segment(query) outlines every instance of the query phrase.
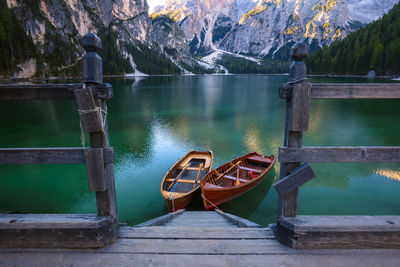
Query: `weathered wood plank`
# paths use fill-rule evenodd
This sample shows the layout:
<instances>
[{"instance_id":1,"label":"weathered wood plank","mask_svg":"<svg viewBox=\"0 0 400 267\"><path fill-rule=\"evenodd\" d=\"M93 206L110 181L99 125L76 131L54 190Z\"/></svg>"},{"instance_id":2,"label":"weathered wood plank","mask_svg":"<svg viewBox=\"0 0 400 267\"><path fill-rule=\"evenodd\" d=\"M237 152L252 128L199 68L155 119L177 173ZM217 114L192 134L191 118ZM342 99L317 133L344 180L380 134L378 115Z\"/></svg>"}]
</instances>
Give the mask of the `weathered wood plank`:
<instances>
[{"instance_id":1,"label":"weathered wood plank","mask_svg":"<svg viewBox=\"0 0 400 267\"><path fill-rule=\"evenodd\" d=\"M304 184L310 180L315 177L315 175L312 169L308 164L305 164L301 166L292 171L290 174L273 185L275 189L279 194L284 195L294 190Z\"/></svg>"},{"instance_id":2,"label":"weathered wood plank","mask_svg":"<svg viewBox=\"0 0 400 267\"><path fill-rule=\"evenodd\" d=\"M85 163L84 151L89 148L74 148L69 148L4 148L0 149L0 164L80 164ZM113 148L109 147L110 148L104 148L104 162L108 164L113 162L114 158L114 153Z\"/></svg>"},{"instance_id":3,"label":"weathered wood plank","mask_svg":"<svg viewBox=\"0 0 400 267\"><path fill-rule=\"evenodd\" d=\"M275 234L271 229L261 228L215 228L210 225L210 227L204 228L199 228L191 227L193 228L171 227L158 226L148 227L120 227L119 232L119 238L131 238L140 239L144 238L177 239L275 239Z\"/></svg>"},{"instance_id":4,"label":"weathered wood plank","mask_svg":"<svg viewBox=\"0 0 400 267\"><path fill-rule=\"evenodd\" d=\"M162 216L158 217L152 219L137 225L134 227L140 227L157 226L163 225L167 222L171 220L177 216L181 214L186 210L182 209L175 212L169 213Z\"/></svg>"},{"instance_id":5,"label":"weathered wood plank","mask_svg":"<svg viewBox=\"0 0 400 267\"><path fill-rule=\"evenodd\" d=\"M324 249L329 248L352 249L368 249L373 248L396 249L400 249L400 216L298 216L295 218L289 218L281 217L277 225L277 236L279 241L293 248L302 249Z\"/></svg>"},{"instance_id":6,"label":"weathered wood plank","mask_svg":"<svg viewBox=\"0 0 400 267\"><path fill-rule=\"evenodd\" d=\"M282 162L350 162L400 162L400 147L303 147L299 148L291 147L281 147L279 151L279 161Z\"/></svg>"},{"instance_id":7,"label":"weathered wood plank","mask_svg":"<svg viewBox=\"0 0 400 267\"><path fill-rule=\"evenodd\" d=\"M397 251L377 250L360 250L344 253L340 251L327 251L322 253L318 253L308 250L296 250L292 249L290 252L284 251L274 250L264 254L248 255L215 255L193 254L134 254L130 253L106 254L72 250L68 251L38 251L32 252L25 250L18 251L0 250L0 257L3 263L8 266L27 266L31 265L42 266L162 266L185 267L189 264L195 266L217 266L221 267L242 266L299 266L316 267L351 266L355 267L376 266L397 266L400 260L400 256Z\"/></svg>"},{"instance_id":8,"label":"weathered wood plank","mask_svg":"<svg viewBox=\"0 0 400 267\"><path fill-rule=\"evenodd\" d=\"M86 133L90 133L101 132L104 130L103 121L103 115L101 109L100 111L101 105L100 107L96 105L95 99L93 95L90 87L85 87L87 88L73 90L76 98L76 100L80 116L81 123L83 128Z\"/></svg>"},{"instance_id":9,"label":"weathered wood plank","mask_svg":"<svg viewBox=\"0 0 400 267\"><path fill-rule=\"evenodd\" d=\"M309 122L310 102L310 98L311 84L307 83L298 83L293 85L293 89L292 106L291 110L290 131L301 132L307 131Z\"/></svg>"},{"instance_id":10,"label":"weathered wood plank","mask_svg":"<svg viewBox=\"0 0 400 267\"><path fill-rule=\"evenodd\" d=\"M400 232L400 216L326 216L318 216L300 215L295 218L288 218L284 217L280 218L279 223L289 229L296 231L322 231L326 230L339 231L388 231Z\"/></svg>"},{"instance_id":11,"label":"weathered wood plank","mask_svg":"<svg viewBox=\"0 0 400 267\"><path fill-rule=\"evenodd\" d=\"M24 84L0 84L0 100L62 100L75 99L73 90L82 88L82 84L32 84L28 85ZM94 97L102 99L108 99L113 97L112 85L108 84L102 84L100 85L93 85L92 89Z\"/></svg>"},{"instance_id":12,"label":"weathered wood plank","mask_svg":"<svg viewBox=\"0 0 400 267\"><path fill-rule=\"evenodd\" d=\"M392 83L394 84L335 84L313 83L310 95L311 98L318 99L396 99L400 98L400 84ZM291 84L286 84L281 86L279 90L279 94L281 98L292 98Z\"/></svg>"},{"instance_id":13,"label":"weathered wood plank","mask_svg":"<svg viewBox=\"0 0 400 267\"><path fill-rule=\"evenodd\" d=\"M84 152L87 171L88 182L89 186L89 190L93 192L103 192L107 189L106 184L105 178L104 167L103 148L91 148L89 149L85 149Z\"/></svg>"},{"instance_id":14,"label":"weathered wood plank","mask_svg":"<svg viewBox=\"0 0 400 267\"><path fill-rule=\"evenodd\" d=\"M218 213L231 223L238 226L238 227L249 228L259 228L262 227L258 224L245 219L234 215L232 214L226 213L220 210L216 210L217 214Z\"/></svg>"},{"instance_id":15,"label":"weathered wood plank","mask_svg":"<svg viewBox=\"0 0 400 267\"><path fill-rule=\"evenodd\" d=\"M109 217L92 215L58 214L0 214L0 247L6 248L15 247L29 247L68 248L96 248L105 246L114 240L113 223L113 218Z\"/></svg>"},{"instance_id":16,"label":"weathered wood plank","mask_svg":"<svg viewBox=\"0 0 400 267\"><path fill-rule=\"evenodd\" d=\"M112 163L108 164L106 163L104 167L106 186L107 190L103 192L96 192L96 200L98 215L101 216L112 216L115 220L115 228L118 224L118 216L115 186L114 171L114 167ZM109 147L108 132L107 120L106 113L100 112L102 113L98 113L100 116L100 120L104 122L102 131L96 132L90 132L90 146L93 148L98 148ZM106 100L96 100L95 105L96 107L100 107L103 111L107 112Z\"/></svg>"},{"instance_id":17,"label":"weathered wood plank","mask_svg":"<svg viewBox=\"0 0 400 267\"><path fill-rule=\"evenodd\" d=\"M293 108L292 107L292 98L288 98L287 100L286 115L285 126L284 145L290 147L301 147L302 145L303 132L299 131L290 131L290 127L292 116L291 116ZM295 189L291 192L289 192L283 196L281 195L278 196L278 218L283 215L287 217L291 217L296 216L297 211L298 195L298 189ZM282 163L280 171L280 179L282 179L288 175L292 170L298 167L301 163Z\"/></svg>"},{"instance_id":18,"label":"weathered wood plank","mask_svg":"<svg viewBox=\"0 0 400 267\"><path fill-rule=\"evenodd\" d=\"M278 243L274 240L268 239L253 239L249 240L245 239L215 239L211 240L207 239L177 239L172 241L169 239L119 239L115 242L115 246L111 246L97 250L101 253L147 253L176 254L203 254L214 255L237 254L257 254L270 253L271 250L290 251L290 249Z\"/></svg>"}]
</instances>

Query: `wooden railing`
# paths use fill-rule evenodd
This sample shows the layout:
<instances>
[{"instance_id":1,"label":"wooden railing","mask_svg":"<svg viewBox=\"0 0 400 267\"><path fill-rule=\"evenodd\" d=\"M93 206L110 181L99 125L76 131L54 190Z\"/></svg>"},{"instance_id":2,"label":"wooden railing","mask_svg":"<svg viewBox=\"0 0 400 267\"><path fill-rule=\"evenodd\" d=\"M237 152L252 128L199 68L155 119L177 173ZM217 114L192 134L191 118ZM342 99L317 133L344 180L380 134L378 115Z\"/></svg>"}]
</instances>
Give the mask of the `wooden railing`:
<instances>
[{"instance_id":1,"label":"wooden railing","mask_svg":"<svg viewBox=\"0 0 400 267\"><path fill-rule=\"evenodd\" d=\"M308 162L400 162L400 147L302 147L302 141L303 133L308 130L311 99L396 99L400 98L400 84L310 84L306 78L306 67L302 60L308 55L308 48L304 45L298 44L292 48L292 58L296 61L292 64L289 76L290 81L279 88L279 96L287 100L285 137L284 146L279 148L279 160L281 164L280 179L274 186L279 194L278 213L278 217L282 216L287 217L295 217L297 213L297 208L298 188L315 176Z\"/></svg>"},{"instance_id":2,"label":"wooden railing","mask_svg":"<svg viewBox=\"0 0 400 267\"><path fill-rule=\"evenodd\" d=\"M0 148L0 164L86 164L89 190L96 193L97 215L91 216L86 215L78 216L64 215L42 216L47 220L41 220L38 228L37 220L41 216L33 215L24 215L23 219L18 214L13 224L0 225L0 234L5 238L0 238L0 246L13 247L47 246L56 247L100 247L113 241L117 238L118 218L113 165L114 159L114 150L109 145L107 122L107 111L106 100L112 98L113 94L111 85L103 84L102 69L102 60L95 51L101 47L101 40L94 34L88 34L83 37L83 45L87 52L83 58L83 84L40 84L28 85L10 84L0 85L0 100L76 100L82 128L90 137L90 147L50 148ZM0 215L0 224L2 223L1 216L9 218L14 215ZM31 230L24 232L18 231L14 228ZM18 225L19 221L24 221L24 224ZM29 226L29 221L32 221L32 227ZM42 234L35 234L37 230Z\"/></svg>"}]
</instances>

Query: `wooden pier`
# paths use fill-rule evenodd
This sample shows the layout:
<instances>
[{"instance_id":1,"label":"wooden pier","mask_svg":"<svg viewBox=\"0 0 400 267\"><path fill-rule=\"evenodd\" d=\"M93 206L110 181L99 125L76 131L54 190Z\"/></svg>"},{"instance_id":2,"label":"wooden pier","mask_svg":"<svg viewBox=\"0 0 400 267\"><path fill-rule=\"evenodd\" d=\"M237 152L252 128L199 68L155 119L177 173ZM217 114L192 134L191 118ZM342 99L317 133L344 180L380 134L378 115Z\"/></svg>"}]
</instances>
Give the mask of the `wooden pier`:
<instances>
[{"instance_id":1,"label":"wooden pier","mask_svg":"<svg viewBox=\"0 0 400 267\"><path fill-rule=\"evenodd\" d=\"M101 58L94 52L101 47L101 41L95 34L87 34L82 42L87 52L83 59L83 84L39 85L0 85L0 100L71 99L76 100L82 131L89 135L90 147L74 148L0 148L0 164L86 164L89 189L96 194L98 214L0 214L0 265L23 266L186 266L190 265L211 266L400 266L400 216L311 216L297 215L297 196L299 187L315 177L310 162L400 162L400 147L302 147L303 133L307 131L310 111L310 101L315 98L400 98L400 86L396 84L310 84L306 78L305 64L301 61L307 54L307 46L298 44L292 48L292 58L296 61L291 65L290 81L279 89L280 97L287 100L286 126L284 146L278 151L281 164L280 179L274 186L279 195L278 211L276 225L264 228L252 222L218 210L210 212L182 210L164 215L133 227L118 223L118 217L113 166L114 156L108 140L106 100L112 97L112 86L102 83Z\"/></svg>"},{"instance_id":2,"label":"wooden pier","mask_svg":"<svg viewBox=\"0 0 400 267\"><path fill-rule=\"evenodd\" d=\"M291 56L294 61L289 72L289 82L283 85L279 90L279 96L287 101L286 124L284 136L284 146L279 148L279 161L281 162L280 179L274 186L279 195L277 229L277 237L279 241L293 248L309 249L336 248L368 249L375 248L393 248L400 249L400 216L297 216L298 196L298 188L316 176L308 163L317 162L359 162L363 163L376 162L400 162L400 147L302 147L303 134L308 131L311 99L400 99L400 84L310 84L306 77L306 66L302 61L308 54L308 46L300 43L292 47Z\"/></svg>"},{"instance_id":3,"label":"wooden pier","mask_svg":"<svg viewBox=\"0 0 400 267\"><path fill-rule=\"evenodd\" d=\"M75 100L77 105L77 115L80 119L82 137L89 135L90 147L48 148L0 148L0 164L86 164L89 190L96 194L97 214L0 214L0 247L48 247L77 248L102 247L115 241L118 235L118 218L113 164L114 160L114 150L109 145L108 137L106 100L112 98L113 94L112 87L108 84L103 84L102 67L101 59L95 51L101 47L101 40L94 34L86 34L82 41L84 48L88 51L83 58L83 84L70 84L0 85L0 100Z\"/></svg>"},{"instance_id":4,"label":"wooden pier","mask_svg":"<svg viewBox=\"0 0 400 267\"><path fill-rule=\"evenodd\" d=\"M398 266L400 259L400 250L296 250L283 245L277 241L274 230L270 228L263 228L251 222L226 213L210 212L192 212L180 210L175 213L171 213L144 223L137 227L119 226L119 236L116 242L109 246L98 249L0 249L0 265L4 264L14 266L28 265L43 266L184 266Z\"/></svg>"}]
</instances>

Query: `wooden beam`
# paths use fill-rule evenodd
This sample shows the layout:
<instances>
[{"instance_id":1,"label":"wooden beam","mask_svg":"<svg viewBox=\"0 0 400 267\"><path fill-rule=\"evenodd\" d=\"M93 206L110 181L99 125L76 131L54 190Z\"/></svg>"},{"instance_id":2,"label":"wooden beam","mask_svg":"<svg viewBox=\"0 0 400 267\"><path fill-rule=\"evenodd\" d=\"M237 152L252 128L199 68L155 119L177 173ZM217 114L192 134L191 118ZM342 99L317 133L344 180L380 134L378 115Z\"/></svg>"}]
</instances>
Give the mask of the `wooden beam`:
<instances>
[{"instance_id":1,"label":"wooden beam","mask_svg":"<svg viewBox=\"0 0 400 267\"><path fill-rule=\"evenodd\" d=\"M109 244L115 240L116 230L113 225L113 217L97 216L94 214L76 215L78 214L0 214L0 247L5 248L25 248L29 247L34 248L99 248Z\"/></svg>"},{"instance_id":2,"label":"wooden beam","mask_svg":"<svg viewBox=\"0 0 400 267\"><path fill-rule=\"evenodd\" d=\"M290 127L289 129L290 131L303 132L308 130L309 119L310 105L310 99L311 83L298 83L293 85L293 93L291 113Z\"/></svg>"},{"instance_id":3,"label":"wooden beam","mask_svg":"<svg viewBox=\"0 0 400 267\"><path fill-rule=\"evenodd\" d=\"M89 149L87 148L76 148L70 147L72 148L4 148L0 149L0 164L84 164L85 160L84 151ZM114 159L114 153L113 148L109 147L104 149L104 162L107 164L113 163Z\"/></svg>"},{"instance_id":4,"label":"wooden beam","mask_svg":"<svg viewBox=\"0 0 400 267\"><path fill-rule=\"evenodd\" d=\"M337 99L335 98L344 99L396 99L400 98L400 84L397 83L389 84L335 84L314 83L312 86L310 97L317 99ZM282 98L292 98L292 84L285 84L280 87L279 92L279 96Z\"/></svg>"},{"instance_id":5,"label":"wooden beam","mask_svg":"<svg viewBox=\"0 0 400 267\"><path fill-rule=\"evenodd\" d=\"M326 249L330 248L335 249L400 249L400 216L298 216L294 218L281 217L278 222L277 227L277 237L280 242L296 249Z\"/></svg>"},{"instance_id":6,"label":"wooden beam","mask_svg":"<svg viewBox=\"0 0 400 267\"><path fill-rule=\"evenodd\" d=\"M101 110L96 104L94 96L90 87L79 89L74 90L74 92L76 99L80 116L81 123L83 128L86 133L91 133L100 132L104 131L103 126L103 115Z\"/></svg>"},{"instance_id":7,"label":"wooden beam","mask_svg":"<svg viewBox=\"0 0 400 267\"><path fill-rule=\"evenodd\" d=\"M104 165L103 148L91 148L84 151L85 158L88 178L89 190L93 192L103 192L107 190L105 179Z\"/></svg>"},{"instance_id":8,"label":"wooden beam","mask_svg":"<svg viewBox=\"0 0 400 267\"><path fill-rule=\"evenodd\" d=\"M280 195L284 195L298 188L302 185L306 183L310 180L315 177L315 175L312 169L308 164L305 164L293 170L290 174L273 185L275 189Z\"/></svg>"},{"instance_id":9,"label":"wooden beam","mask_svg":"<svg viewBox=\"0 0 400 267\"><path fill-rule=\"evenodd\" d=\"M400 162L400 147L297 147L280 147L279 154L279 161L288 163L289 162Z\"/></svg>"},{"instance_id":10,"label":"wooden beam","mask_svg":"<svg viewBox=\"0 0 400 267\"><path fill-rule=\"evenodd\" d=\"M83 84L32 84L28 85L24 84L0 84L0 100L62 100L75 99L74 90L82 88ZM113 97L112 85L108 84L92 85L91 87L95 98L104 99L108 99Z\"/></svg>"}]
</instances>

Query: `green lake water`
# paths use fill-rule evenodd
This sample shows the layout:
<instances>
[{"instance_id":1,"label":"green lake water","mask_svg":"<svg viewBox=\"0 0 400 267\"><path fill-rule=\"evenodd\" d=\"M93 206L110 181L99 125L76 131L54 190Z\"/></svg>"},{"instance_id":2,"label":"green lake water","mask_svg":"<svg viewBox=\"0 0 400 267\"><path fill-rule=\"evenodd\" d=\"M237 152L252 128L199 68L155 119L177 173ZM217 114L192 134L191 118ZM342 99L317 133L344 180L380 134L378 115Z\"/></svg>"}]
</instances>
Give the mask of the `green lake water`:
<instances>
[{"instance_id":1,"label":"green lake water","mask_svg":"<svg viewBox=\"0 0 400 267\"><path fill-rule=\"evenodd\" d=\"M115 174L118 206L120 221L133 225L166 213L167 209L159 190L162 178L168 169L182 156L190 150L212 150L214 154L214 167L253 150L264 155L276 154L283 143L285 101L278 97L278 87L287 80L287 76L245 75L211 76L186 76L146 77L135 80L113 79L108 80L114 87L114 98L108 102L110 141L115 150ZM298 214L345 215L400 215L400 164L347 164L311 164L317 177L300 188ZM96 213L95 195L88 190L85 165L1 165L0 170L0 212L67 213ZM328 146L346 146L355 145L384 146L400 146L400 100L312 100L309 131L304 135L303 145ZM0 107L0 147L64 147L81 145L80 137L79 118L75 101L2 101ZM277 195L270 182L265 181L247 194L220 207L224 211L247 218L265 226L276 221ZM368 82L363 79L344 79L312 78L311 82ZM279 177L279 162L269 176L270 181ZM388 82L380 79L372 82Z\"/></svg>"}]
</instances>

